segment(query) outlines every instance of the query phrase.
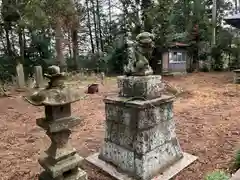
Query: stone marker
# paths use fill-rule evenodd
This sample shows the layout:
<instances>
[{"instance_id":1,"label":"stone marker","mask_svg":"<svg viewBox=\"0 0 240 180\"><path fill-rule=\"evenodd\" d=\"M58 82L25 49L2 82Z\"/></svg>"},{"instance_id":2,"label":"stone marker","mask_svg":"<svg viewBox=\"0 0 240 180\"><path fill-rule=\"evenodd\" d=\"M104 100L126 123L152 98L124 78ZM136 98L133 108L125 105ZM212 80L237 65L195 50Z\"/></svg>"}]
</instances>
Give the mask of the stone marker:
<instances>
[{"instance_id":1,"label":"stone marker","mask_svg":"<svg viewBox=\"0 0 240 180\"><path fill-rule=\"evenodd\" d=\"M235 84L240 84L240 69L235 70L233 71L234 73L234 80L233 80Z\"/></svg>"},{"instance_id":2,"label":"stone marker","mask_svg":"<svg viewBox=\"0 0 240 180\"><path fill-rule=\"evenodd\" d=\"M39 175L39 180L87 180L87 175L84 171L79 168L83 159L77 154L75 149L71 147L71 146L68 142L71 132L70 128L74 127L80 123L80 119L71 116L71 103L78 101L80 98L78 91L65 87L64 80L64 73L60 73L60 68L56 66L50 66L49 69L49 74L44 75L51 80L47 88L36 93L26 98L28 102L36 106L45 106L45 118L37 119L37 125L43 128L46 132L46 133L52 141L50 146L45 152L44 151L39 159L40 165L46 170Z\"/></svg>"},{"instance_id":3,"label":"stone marker","mask_svg":"<svg viewBox=\"0 0 240 180\"><path fill-rule=\"evenodd\" d=\"M40 66L35 66L34 69L35 79L36 83L35 87L38 88L42 87L43 83L43 78L42 67Z\"/></svg>"},{"instance_id":4,"label":"stone marker","mask_svg":"<svg viewBox=\"0 0 240 180\"><path fill-rule=\"evenodd\" d=\"M17 84L19 89L23 89L25 86L25 78L23 66L22 64L18 64L16 67L16 71L17 79L16 77Z\"/></svg>"},{"instance_id":5,"label":"stone marker","mask_svg":"<svg viewBox=\"0 0 240 180\"><path fill-rule=\"evenodd\" d=\"M88 157L87 161L99 167L117 179L122 180L128 180L132 179L143 180L149 180L153 179L160 180L167 180L171 178L198 158L183 152L179 144L175 130L175 123L173 117L173 105L174 97L162 94L164 88L161 80L161 76L157 75L152 75L149 65L146 63L144 67L135 69L134 65L130 64L127 70L127 76L122 76L118 77L119 96L108 97L104 100L105 104L106 118L106 130L104 142L99 154ZM144 39L149 34L144 33ZM147 43L152 42L145 39Z\"/></svg>"},{"instance_id":6,"label":"stone marker","mask_svg":"<svg viewBox=\"0 0 240 180\"><path fill-rule=\"evenodd\" d=\"M105 79L105 74L106 73L102 72L100 74L100 80L102 85L106 84L104 83Z\"/></svg>"}]
</instances>

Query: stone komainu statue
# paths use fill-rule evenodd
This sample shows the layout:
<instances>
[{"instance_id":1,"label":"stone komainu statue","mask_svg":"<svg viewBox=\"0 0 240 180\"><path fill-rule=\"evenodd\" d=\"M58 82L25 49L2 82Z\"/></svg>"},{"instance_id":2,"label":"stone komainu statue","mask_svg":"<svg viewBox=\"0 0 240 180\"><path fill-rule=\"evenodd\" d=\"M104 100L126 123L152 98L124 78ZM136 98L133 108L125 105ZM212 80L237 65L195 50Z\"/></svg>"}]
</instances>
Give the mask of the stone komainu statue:
<instances>
[{"instance_id":1,"label":"stone komainu statue","mask_svg":"<svg viewBox=\"0 0 240 180\"><path fill-rule=\"evenodd\" d=\"M144 33L140 33L136 38L136 42L131 41L129 38L130 35L128 33L127 42L127 46L128 64L124 67L124 71L125 75L130 76L141 76L152 75L153 73L153 71L149 64L149 59L151 58L153 49L154 47L154 35L148 32L142 32Z\"/></svg>"}]
</instances>

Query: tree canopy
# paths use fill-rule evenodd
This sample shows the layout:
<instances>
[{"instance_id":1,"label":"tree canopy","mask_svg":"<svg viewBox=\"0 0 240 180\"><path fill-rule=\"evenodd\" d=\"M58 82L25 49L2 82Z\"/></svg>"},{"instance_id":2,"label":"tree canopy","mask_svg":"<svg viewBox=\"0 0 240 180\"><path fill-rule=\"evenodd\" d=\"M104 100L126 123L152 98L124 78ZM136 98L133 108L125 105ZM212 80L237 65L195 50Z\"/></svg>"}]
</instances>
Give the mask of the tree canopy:
<instances>
[{"instance_id":1,"label":"tree canopy","mask_svg":"<svg viewBox=\"0 0 240 180\"><path fill-rule=\"evenodd\" d=\"M160 48L167 48L172 42L180 42L190 44L189 53L193 56L195 64L202 60L213 59L212 64L212 68L216 70L223 70L223 64L227 61L230 66L238 67L239 62L240 42L236 29L229 27L224 24L223 18L228 15L236 11L237 4L233 4L232 1L222 0L218 0L216 8L216 22L213 22L213 0L146 0L142 1L138 0L95 0L86 0L82 1L72 0L57 0L53 1L47 0L3 0L1 5L0 34L1 38L0 45L0 78L3 79L15 74L15 66L19 63L23 64L27 75L31 74L34 65L41 65L45 68L51 64L58 64L62 69L75 70L82 68L111 73L121 73L126 59L124 40L127 29L130 29L133 39L139 33L143 31L148 31L154 33L156 46ZM216 43L212 44L214 38ZM197 68L197 65L192 68Z\"/></svg>"}]
</instances>

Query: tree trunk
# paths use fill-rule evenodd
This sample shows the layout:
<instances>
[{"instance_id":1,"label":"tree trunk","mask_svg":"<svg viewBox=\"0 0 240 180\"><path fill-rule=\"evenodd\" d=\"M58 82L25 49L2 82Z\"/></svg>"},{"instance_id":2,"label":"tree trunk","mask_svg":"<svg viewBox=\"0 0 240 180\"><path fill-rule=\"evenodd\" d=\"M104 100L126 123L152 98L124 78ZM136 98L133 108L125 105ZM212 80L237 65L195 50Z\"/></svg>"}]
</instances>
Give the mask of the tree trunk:
<instances>
[{"instance_id":1,"label":"tree trunk","mask_svg":"<svg viewBox=\"0 0 240 180\"><path fill-rule=\"evenodd\" d=\"M238 12L240 12L240 0L238 0Z\"/></svg>"},{"instance_id":2,"label":"tree trunk","mask_svg":"<svg viewBox=\"0 0 240 180\"><path fill-rule=\"evenodd\" d=\"M238 9L238 4L237 0L234 0L235 9L235 13L237 13L239 8Z\"/></svg>"},{"instance_id":3,"label":"tree trunk","mask_svg":"<svg viewBox=\"0 0 240 180\"><path fill-rule=\"evenodd\" d=\"M189 0L184 0L184 10L185 24L185 31L187 32L188 31L189 23L189 16L190 12L189 5Z\"/></svg>"},{"instance_id":4,"label":"tree trunk","mask_svg":"<svg viewBox=\"0 0 240 180\"><path fill-rule=\"evenodd\" d=\"M100 42L101 51L103 52L104 50L104 48L103 45L104 47L102 34L101 23L101 17L100 13L99 0L96 0L96 6L98 21L98 26Z\"/></svg>"},{"instance_id":5,"label":"tree trunk","mask_svg":"<svg viewBox=\"0 0 240 180\"><path fill-rule=\"evenodd\" d=\"M128 28L129 25L127 17L128 17L128 8L127 4L124 0L120 1L122 2L123 10L123 18L124 24L123 22L124 26L124 36L127 36L127 32L132 30L128 29L129 27Z\"/></svg>"},{"instance_id":6,"label":"tree trunk","mask_svg":"<svg viewBox=\"0 0 240 180\"><path fill-rule=\"evenodd\" d=\"M68 44L69 54L69 58L72 59L73 58L72 53L73 47L71 45L72 39L71 41L72 37L72 33L69 28L67 33L68 39Z\"/></svg>"},{"instance_id":7,"label":"tree trunk","mask_svg":"<svg viewBox=\"0 0 240 180\"><path fill-rule=\"evenodd\" d=\"M94 54L95 52L95 48L93 40L92 31L91 25L90 14L89 4L89 0L86 0L87 14L87 19L88 25L89 33L91 44L92 53Z\"/></svg>"},{"instance_id":8,"label":"tree trunk","mask_svg":"<svg viewBox=\"0 0 240 180\"><path fill-rule=\"evenodd\" d=\"M99 39L98 35L97 22L96 13L94 0L90 1L92 2L92 8L90 9L92 9L94 24L95 38L97 49L98 54L100 49L99 46Z\"/></svg>"},{"instance_id":9,"label":"tree trunk","mask_svg":"<svg viewBox=\"0 0 240 180\"><path fill-rule=\"evenodd\" d=\"M135 3L132 3L131 5L134 12L136 18L135 23L136 26L134 30L134 34L136 35L140 33L144 28L144 23L143 25L141 14L142 16L141 11L141 5L139 0L135 0Z\"/></svg>"},{"instance_id":10,"label":"tree trunk","mask_svg":"<svg viewBox=\"0 0 240 180\"><path fill-rule=\"evenodd\" d=\"M216 17L217 19L216 15L217 16L216 12L217 14L217 3L216 5L217 1L216 3L217 0L213 0L212 15L212 40L211 44L212 48L216 45ZM211 68L212 66L213 65L215 60L212 58L210 59L212 59L211 62Z\"/></svg>"},{"instance_id":11,"label":"tree trunk","mask_svg":"<svg viewBox=\"0 0 240 180\"><path fill-rule=\"evenodd\" d=\"M151 8L152 2L151 0L142 0L141 4L142 18L143 25L144 31L152 32L151 31L153 27L152 28L152 24L149 24L148 16L147 12L148 13L150 6Z\"/></svg>"},{"instance_id":12,"label":"tree trunk","mask_svg":"<svg viewBox=\"0 0 240 180\"><path fill-rule=\"evenodd\" d=\"M61 26L61 19L58 18L56 21L55 32L56 43L55 46L57 55L56 56L56 60L58 65L60 66L61 70L62 71L66 71L67 69L66 61L65 61L63 53L63 36Z\"/></svg>"},{"instance_id":13,"label":"tree trunk","mask_svg":"<svg viewBox=\"0 0 240 180\"><path fill-rule=\"evenodd\" d=\"M217 11L217 6L216 1L218 0L213 0L212 16L212 45L213 47L216 43L216 17L217 13L216 15Z\"/></svg>"},{"instance_id":14,"label":"tree trunk","mask_svg":"<svg viewBox=\"0 0 240 180\"><path fill-rule=\"evenodd\" d=\"M11 40L12 54L13 56L12 57L16 58L17 54L17 50L15 46L15 40L16 36L15 38L15 32L12 30L8 32L12 33L10 34ZM19 61L19 58L16 60Z\"/></svg>"},{"instance_id":15,"label":"tree trunk","mask_svg":"<svg viewBox=\"0 0 240 180\"><path fill-rule=\"evenodd\" d=\"M198 0L194 0L194 7L193 16L194 14L193 27L194 27L198 29L197 32L197 39L195 40L195 44L192 46L195 47L193 61L192 67L193 65L193 70L197 70L198 72L199 68L199 30L198 32L199 28L199 22L201 17L200 16L200 12L201 2Z\"/></svg>"},{"instance_id":16,"label":"tree trunk","mask_svg":"<svg viewBox=\"0 0 240 180\"><path fill-rule=\"evenodd\" d=\"M111 0L108 0L108 5L109 19L109 43L113 42L112 41L112 30L111 29L112 25L111 22L112 24L112 19L111 6Z\"/></svg>"},{"instance_id":17,"label":"tree trunk","mask_svg":"<svg viewBox=\"0 0 240 180\"><path fill-rule=\"evenodd\" d=\"M73 46L72 44L73 52L73 59L75 70L78 70L78 61L77 63L78 55L78 31L76 27L75 26L72 30L72 40Z\"/></svg>"},{"instance_id":18,"label":"tree trunk","mask_svg":"<svg viewBox=\"0 0 240 180\"><path fill-rule=\"evenodd\" d=\"M20 63L22 63L23 65L24 61L24 47L25 49L24 44L25 44L24 41L23 33L23 29L19 27L18 33L19 39L20 54Z\"/></svg>"},{"instance_id":19,"label":"tree trunk","mask_svg":"<svg viewBox=\"0 0 240 180\"><path fill-rule=\"evenodd\" d=\"M10 58L11 57L13 56L11 44L10 37L9 28L10 30L10 24L8 22L4 22L4 29L6 34L6 38L7 50L7 54Z\"/></svg>"}]
</instances>

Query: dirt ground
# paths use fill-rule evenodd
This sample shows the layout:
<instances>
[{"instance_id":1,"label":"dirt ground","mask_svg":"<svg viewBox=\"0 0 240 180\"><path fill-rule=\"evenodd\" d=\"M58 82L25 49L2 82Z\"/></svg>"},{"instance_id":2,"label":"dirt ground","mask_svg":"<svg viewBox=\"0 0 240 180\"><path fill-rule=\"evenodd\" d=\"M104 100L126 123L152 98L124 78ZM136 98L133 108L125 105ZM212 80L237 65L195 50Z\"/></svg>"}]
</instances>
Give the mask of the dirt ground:
<instances>
[{"instance_id":1,"label":"dirt ground","mask_svg":"<svg viewBox=\"0 0 240 180\"><path fill-rule=\"evenodd\" d=\"M228 171L234 153L239 146L240 120L240 85L236 85L232 84L232 73L193 73L185 76L165 77L164 79L178 88L183 89L184 93L176 99L174 106L174 112L176 123L176 129L182 149L186 152L200 157L196 162L181 172L175 179L178 180L201 180L207 173L217 169ZM40 150L45 150L49 144L49 140L42 129L36 126L35 119L43 116L43 108L37 108L30 105L23 101L20 93L10 97L0 99L0 180L36 180L41 169L37 161ZM79 126L75 128L72 135L71 142L83 157L85 157L99 150L104 136L104 117L105 119L103 98L109 94L117 92L116 82L112 79L107 81L105 86L100 88L100 93L96 95L90 95L73 105L73 114L82 117L82 122ZM85 165L84 169L88 172L90 180L111 180L111 178L105 175L96 168Z\"/></svg>"}]
</instances>

